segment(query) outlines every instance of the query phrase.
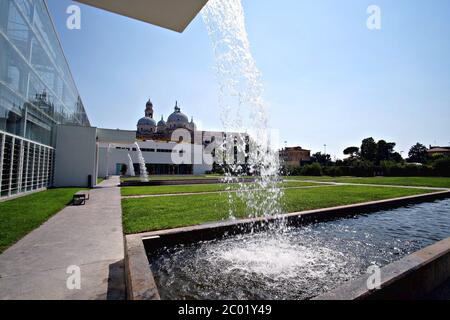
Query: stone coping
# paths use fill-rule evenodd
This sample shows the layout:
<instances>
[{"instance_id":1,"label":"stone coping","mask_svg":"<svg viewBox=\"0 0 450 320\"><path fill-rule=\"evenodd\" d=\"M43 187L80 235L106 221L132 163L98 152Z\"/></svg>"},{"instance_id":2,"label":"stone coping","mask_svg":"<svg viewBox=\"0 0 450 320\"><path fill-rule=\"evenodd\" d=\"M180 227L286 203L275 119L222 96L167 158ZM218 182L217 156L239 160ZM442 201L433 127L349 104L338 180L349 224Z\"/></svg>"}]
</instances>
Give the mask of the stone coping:
<instances>
[{"instance_id":1,"label":"stone coping","mask_svg":"<svg viewBox=\"0 0 450 320\"><path fill-rule=\"evenodd\" d=\"M285 214L277 217L255 218L220 222L194 226L128 235L125 236L125 263L127 294L129 300L161 300L158 291L146 254L165 246L211 240L230 235L265 229L269 225L281 220L292 226L299 226L311 223L325 221L352 215L378 211L391 208L399 207L410 204L443 199L450 197L450 190L425 194L342 206ZM359 279L359 285L364 280ZM331 299L338 296L328 296ZM354 296L348 295L349 299Z\"/></svg>"}]
</instances>

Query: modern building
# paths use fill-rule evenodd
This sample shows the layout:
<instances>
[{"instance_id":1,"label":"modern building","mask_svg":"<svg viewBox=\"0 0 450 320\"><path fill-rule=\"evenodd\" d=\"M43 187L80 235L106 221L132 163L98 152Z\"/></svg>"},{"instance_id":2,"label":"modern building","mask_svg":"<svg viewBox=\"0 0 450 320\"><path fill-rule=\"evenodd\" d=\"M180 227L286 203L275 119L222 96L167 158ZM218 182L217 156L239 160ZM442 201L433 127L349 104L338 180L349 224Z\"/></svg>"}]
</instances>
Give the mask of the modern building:
<instances>
[{"instance_id":1,"label":"modern building","mask_svg":"<svg viewBox=\"0 0 450 320\"><path fill-rule=\"evenodd\" d=\"M147 172L151 178L155 175L200 175L212 170L212 164L207 163L203 155L203 146L192 144L182 144L174 142L148 141L139 141L138 143L147 168ZM127 168L126 172L129 173L130 157L136 175L140 175L140 167L138 150L135 144L121 144L101 143L99 149L99 156L98 175L102 177L113 175L121 175L123 167ZM183 153L189 155L188 158L183 158Z\"/></svg>"},{"instance_id":2,"label":"modern building","mask_svg":"<svg viewBox=\"0 0 450 320\"><path fill-rule=\"evenodd\" d=\"M307 163L311 162L311 151L309 150L304 149L301 147L286 147L279 152L280 159L282 164L286 167L295 168L297 168L301 166L305 163Z\"/></svg>"},{"instance_id":3,"label":"modern building","mask_svg":"<svg viewBox=\"0 0 450 320\"><path fill-rule=\"evenodd\" d=\"M61 124L66 124L89 127L90 123L66 60L46 4L45 0L0 0L0 174L1 198L45 188L51 184L54 166L56 127Z\"/></svg>"},{"instance_id":4,"label":"modern building","mask_svg":"<svg viewBox=\"0 0 450 320\"><path fill-rule=\"evenodd\" d=\"M0 199L44 189L50 186L94 186L98 172L100 145L109 144L132 144L136 138L136 131L122 131L92 128L67 62L45 0L0 0ZM183 31L208 0L132 0L128 1L106 0L85 0L81 2L180 32Z\"/></svg>"},{"instance_id":5,"label":"modern building","mask_svg":"<svg viewBox=\"0 0 450 320\"><path fill-rule=\"evenodd\" d=\"M183 112L176 101L174 109L165 122L163 115L160 121L156 122L154 105L149 98L145 106L144 117L138 120L135 135L136 141L126 144L100 143L99 147L98 176L104 176L121 174L123 167L130 167L130 157L135 171L138 175L140 171L139 157L136 142L141 150L149 175L200 175L212 171L215 159L217 147L223 146L228 138L243 137L247 140L243 142L248 144L248 136L244 134L219 132L215 131L198 131L192 116L190 120ZM181 152L184 156L181 162L178 156ZM224 159L219 159L224 163Z\"/></svg>"}]
</instances>

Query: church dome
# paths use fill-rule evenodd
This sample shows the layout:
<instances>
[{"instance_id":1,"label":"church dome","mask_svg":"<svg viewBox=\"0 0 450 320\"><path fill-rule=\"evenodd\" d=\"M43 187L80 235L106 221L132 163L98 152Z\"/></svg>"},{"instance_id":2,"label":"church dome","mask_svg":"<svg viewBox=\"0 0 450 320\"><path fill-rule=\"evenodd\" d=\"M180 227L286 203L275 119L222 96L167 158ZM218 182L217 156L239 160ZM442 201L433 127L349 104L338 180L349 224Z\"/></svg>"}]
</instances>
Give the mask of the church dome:
<instances>
[{"instance_id":1,"label":"church dome","mask_svg":"<svg viewBox=\"0 0 450 320\"><path fill-rule=\"evenodd\" d=\"M160 127L165 127L166 125L166 123L163 119L163 117L160 118L162 119L158 122L157 126Z\"/></svg>"},{"instance_id":2,"label":"church dome","mask_svg":"<svg viewBox=\"0 0 450 320\"><path fill-rule=\"evenodd\" d=\"M140 126L149 126L156 127L156 123L155 120L149 117L144 117L139 120L137 125Z\"/></svg>"},{"instance_id":3,"label":"church dome","mask_svg":"<svg viewBox=\"0 0 450 320\"><path fill-rule=\"evenodd\" d=\"M167 123L170 125L185 125L189 124L189 121L187 116L181 112L181 109L180 109L177 104L175 107L175 111L168 117L168 119Z\"/></svg>"}]
</instances>

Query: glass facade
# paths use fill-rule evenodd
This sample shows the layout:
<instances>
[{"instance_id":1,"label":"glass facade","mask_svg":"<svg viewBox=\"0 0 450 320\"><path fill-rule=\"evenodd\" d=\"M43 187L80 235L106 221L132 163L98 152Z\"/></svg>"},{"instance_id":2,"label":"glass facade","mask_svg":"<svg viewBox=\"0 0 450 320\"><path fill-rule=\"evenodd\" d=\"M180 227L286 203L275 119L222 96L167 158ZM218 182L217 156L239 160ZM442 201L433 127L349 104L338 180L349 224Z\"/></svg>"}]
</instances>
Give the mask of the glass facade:
<instances>
[{"instance_id":1,"label":"glass facade","mask_svg":"<svg viewBox=\"0 0 450 320\"><path fill-rule=\"evenodd\" d=\"M0 0L0 130L48 145L52 145L52 131L55 124L74 124L86 126L90 125L82 103L65 58L46 5L45 0Z\"/></svg>"},{"instance_id":2,"label":"glass facade","mask_svg":"<svg viewBox=\"0 0 450 320\"><path fill-rule=\"evenodd\" d=\"M25 191L29 191L45 187L50 183L51 179L54 138L53 130L57 124L72 124L90 127L90 124L66 60L46 4L44 0L0 0L0 144L0 174L1 196L10 195Z\"/></svg>"}]
</instances>

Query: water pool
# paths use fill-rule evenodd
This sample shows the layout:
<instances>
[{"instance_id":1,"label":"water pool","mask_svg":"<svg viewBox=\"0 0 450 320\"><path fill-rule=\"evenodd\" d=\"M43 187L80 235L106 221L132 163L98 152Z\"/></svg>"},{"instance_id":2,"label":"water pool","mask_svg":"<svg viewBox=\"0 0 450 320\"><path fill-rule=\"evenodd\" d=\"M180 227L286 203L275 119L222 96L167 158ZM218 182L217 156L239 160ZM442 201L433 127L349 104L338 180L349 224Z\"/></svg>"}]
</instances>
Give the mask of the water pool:
<instances>
[{"instance_id":1,"label":"water pool","mask_svg":"<svg viewBox=\"0 0 450 320\"><path fill-rule=\"evenodd\" d=\"M258 233L233 236L209 241L160 249L148 258L162 299L217 299L221 300L236 299L309 299L331 290L343 283L366 273L368 267L374 264L384 266L409 254L450 236L450 199L446 199L346 218L296 228L276 229Z\"/></svg>"}]
</instances>

